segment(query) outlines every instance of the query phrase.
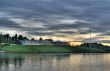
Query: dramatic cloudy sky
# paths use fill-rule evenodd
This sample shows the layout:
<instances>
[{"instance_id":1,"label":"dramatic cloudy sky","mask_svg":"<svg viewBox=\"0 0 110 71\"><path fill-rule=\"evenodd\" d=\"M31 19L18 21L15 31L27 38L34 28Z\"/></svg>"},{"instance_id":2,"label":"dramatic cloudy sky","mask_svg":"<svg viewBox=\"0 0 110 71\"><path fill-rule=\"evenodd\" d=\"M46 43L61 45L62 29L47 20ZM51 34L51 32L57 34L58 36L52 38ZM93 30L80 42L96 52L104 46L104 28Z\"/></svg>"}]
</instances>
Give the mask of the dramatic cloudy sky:
<instances>
[{"instance_id":1,"label":"dramatic cloudy sky","mask_svg":"<svg viewBox=\"0 0 110 71\"><path fill-rule=\"evenodd\" d=\"M32 37L37 38L41 36L45 38L52 38L56 40L57 40L73 41L77 43L80 42L89 42L90 30L92 31L92 42L100 42L105 44L109 44L110 42L110 4L110 0L0 0L0 32L5 33L9 33L12 35L16 34L21 34L28 37Z\"/></svg>"}]
</instances>

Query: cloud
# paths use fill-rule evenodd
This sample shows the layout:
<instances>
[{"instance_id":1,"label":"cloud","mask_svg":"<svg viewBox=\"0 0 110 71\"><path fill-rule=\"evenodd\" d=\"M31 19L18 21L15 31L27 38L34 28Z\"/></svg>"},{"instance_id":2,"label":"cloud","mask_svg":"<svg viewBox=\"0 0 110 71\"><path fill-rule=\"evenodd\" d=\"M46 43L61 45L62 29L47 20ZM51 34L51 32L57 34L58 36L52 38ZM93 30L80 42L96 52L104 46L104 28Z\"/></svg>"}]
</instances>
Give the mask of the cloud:
<instances>
[{"instance_id":1,"label":"cloud","mask_svg":"<svg viewBox=\"0 0 110 71\"><path fill-rule=\"evenodd\" d=\"M54 31L54 29L58 30L63 29L73 29L71 28L75 29L73 28L78 29L82 27L85 27L89 25L88 23L83 23L79 21L73 24L63 24L65 23L61 24L55 24L47 25L49 24L43 25L49 28L50 30L53 29Z\"/></svg>"},{"instance_id":2,"label":"cloud","mask_svg":"<svg viewBox=\"0 0 110 71\"><path fill-rule=\"evenodd\" d=\"M39 31L36 31L38 32L28 32L26 33L38 36L51 36L55 34L52 32L47 32L41 31L43 32Z\"/></svg>"},{"instance_id":3,"label":"cloud","mask_svg":"<svg viewBox=\"0 0 110 71\"><path fill-rule=\"evenodd\" d=\"M88 35L92 29L92 33L96 33L94 34L101 33L103 37L104 36L106 35L109 36L110 24L110 19L109 21L110 15L109 13L110 9L110 1L108 0L103 0L105 1L99 0L83 0L85 1L79 0L9 0L0 0L0 28L2 28L2 30L6 31L6 29L10 30L14 29L13 30L23 33L21 32L25 32L25 34L30 35L30 34L34 36L39 35L39 36L44 34L45 35L50 36L48 35L54 36L58 36L63 35L61 36L66 36L70 35L71 36L67 37L69 40L69 37L73 38L73 34L75 35L80 35L80 38L82 34ZM84 40L84 35L83 38L80 39ZM79 36L77 36L78 39Z\"/></svg>"},{"instance_id":4,"label":"cloud","mask_svg":"<svg viewBox=\"0 0 110 71\"><path fill-rule=\"evenodd\" d=\"M25 27L34 27L32 28L36 27L40 27L43 28L44 27L44 28L46 27L42 26L44 24L41 22L37 21L29 20L18 18L10 18L12 19L8 19L14 22L19 24L20 26Z\"/></svg>"},{"instance_id":5,"label":"cloud","mask_svg":"<svg viewBox=\"0 0 110 71\"><path fill-rule=\"evenodd\" d=\"M5 18L0 18L0 27L9 28L21 28L21 26L20 25L9 20Z\"/></svg>"}]
</instances>

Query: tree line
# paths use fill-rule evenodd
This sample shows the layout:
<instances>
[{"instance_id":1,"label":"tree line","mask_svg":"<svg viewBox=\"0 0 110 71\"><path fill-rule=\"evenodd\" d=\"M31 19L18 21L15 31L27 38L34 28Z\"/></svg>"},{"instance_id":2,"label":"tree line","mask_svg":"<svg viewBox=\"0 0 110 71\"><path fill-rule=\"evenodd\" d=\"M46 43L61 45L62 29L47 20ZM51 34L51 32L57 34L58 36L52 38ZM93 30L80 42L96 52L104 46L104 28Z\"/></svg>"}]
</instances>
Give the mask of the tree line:
<instances>
[{"instance_id":1,"label":"tree line","mask_svg":"<svg viewBox=\"0 0 110 71\"><path fill-rule=\"evenodd\" d=\"M79 46L82 47L91 47L89 46L93 47L97 47L95 48L100 47L104 47L104 45L100 43L83 43Z\"/></svg>"},{"instance_id":2,"label":"tree line","mask_svg":"<svg viewBox=\"0 0 110 71\"><path fill-rule=\"evenodd\" d=\"M23 40L29 39L26 37L25 37L22 35L14 34L16 35L12 36L9 34L3 34L5 35L1 34L0 35L0 44L3 43L15 44L19 44L20 42L18 41Z\"/></svg>"}]
</instances>

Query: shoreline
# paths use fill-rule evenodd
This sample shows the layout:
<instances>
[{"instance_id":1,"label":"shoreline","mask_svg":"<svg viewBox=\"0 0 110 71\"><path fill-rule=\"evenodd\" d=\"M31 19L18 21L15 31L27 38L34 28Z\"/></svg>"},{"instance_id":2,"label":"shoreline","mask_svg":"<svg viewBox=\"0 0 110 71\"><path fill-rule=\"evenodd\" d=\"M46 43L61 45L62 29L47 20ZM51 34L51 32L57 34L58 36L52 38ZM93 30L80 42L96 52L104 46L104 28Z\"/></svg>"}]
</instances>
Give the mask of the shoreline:
<instances>
[{"instance_id":1,"label":"shoreline","mask_svg":"<svg viewBox=\"0 0 110 71\"><path fill-rule=\"evenodd\" d=\"M106 47L98 48L92 48L82 47L78 47L64 46L60 46L50 45L44 46L46 45L41 45L37 46L39 45L35 46L33 46L29 45L31 46L17 45L10 45L6 46L0 47L0 53L110 53L110 48L104 48Z\"/></svg>"}]
</instances>

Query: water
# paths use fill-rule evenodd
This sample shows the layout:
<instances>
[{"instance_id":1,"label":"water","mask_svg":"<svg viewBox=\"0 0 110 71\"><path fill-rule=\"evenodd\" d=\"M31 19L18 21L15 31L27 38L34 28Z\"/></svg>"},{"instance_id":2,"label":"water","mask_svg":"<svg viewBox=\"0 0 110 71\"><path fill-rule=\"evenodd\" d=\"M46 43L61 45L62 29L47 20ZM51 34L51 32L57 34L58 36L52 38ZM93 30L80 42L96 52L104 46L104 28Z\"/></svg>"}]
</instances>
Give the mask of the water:
<instances>
[{"instance_id":1,"label":"water","mask_svg":"<svg viewBox=\"0 0 110 71\"><path fill-rule=\"evenodd\" d=\"M56 54L47 54L27 53L0 53L0 71L110 71L110 54L58 54L60 53Z\"/></svg>"}]
</instances>

